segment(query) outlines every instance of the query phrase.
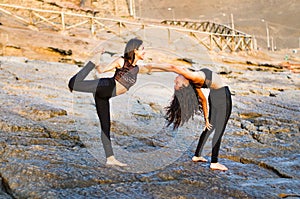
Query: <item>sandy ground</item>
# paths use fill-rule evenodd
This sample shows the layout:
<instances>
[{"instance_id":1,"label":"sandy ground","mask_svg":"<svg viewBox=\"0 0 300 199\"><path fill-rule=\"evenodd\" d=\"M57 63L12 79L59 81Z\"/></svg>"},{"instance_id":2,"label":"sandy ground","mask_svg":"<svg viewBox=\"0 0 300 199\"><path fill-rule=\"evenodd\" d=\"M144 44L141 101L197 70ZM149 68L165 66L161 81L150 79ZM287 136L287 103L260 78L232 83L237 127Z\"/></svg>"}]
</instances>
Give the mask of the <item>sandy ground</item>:
<instances>
[{"instance_id":1,"label":"sandy ground","mask_svg":"<svg viewBox=\"0 0 300 199\"><path fill-rule=\"evenodd\" d=\"M185 3L168 0L169 1L136 1L136 16L137 20L142 19L185 19L204 21L208 20L227 25L232 26L231 22L230 14L234 15L234 21L236 29L255 36L257 40L260 51L251 54L243 53L235 53L227 55L233 57L239 55L243 56L247 55L265 61L276 60L277 62L288 61L299 64L300 63L299 54L299 24L297 22L300 4L298 1L260 1L256 0L251 2L231 0L225 2L217 0L206 2L200 2L193 0ZM1 43L0 54L8 56L22 56L31 59L37 59L50 61L71 62L80 62L85 61L93 50L98 44L107 40L111 40L116 39L124 44L128 38L134 36L139 27L127 27L122 30L122 36L115 35L106 31L99 32L96 36L92 36L87 30L81 29L72 29L66 32L54 31L43 26L37 27L29 26L3 13L0 13L1 30L0 39ZM169 43L165 43L168 37L165 31L157 32L148 28L145 35L138 33L147 43L148 47L156 47L156 36L160 39L166 49L182 53L187 50L182 48L177 49L168 47ZM32 0L20 0L20 4L26 7L36 7L46 9L61 9L44 2ZM278 52L272 52L266 51L266 27L268 27L270 36L273 38L277 48ZM48 48L55 48L67 51L72 50L72 55L64 56ZM177 42L177 46L182 45L178 39L178 32L177 36L172 34L171 43ZM57 4L65 3L68 6L80 4L75 0L69 2L65 1ZM3 0L3 3L17 4L17 1ZM104 2L103 8L109 9L110 3ZM93 3L91 9L96 9L99 7L98 3ZM109 26L118 33L117 26L110 24ZM119 50L115 48L113 48L111 43L110 50ZM109 13L106 13L107 17L112 17ZM266 23L261 22L263 18ZM132 20L128 17L124 19ZM267 22L270 26L265 26Z\"/></svg>"}]
</instances>

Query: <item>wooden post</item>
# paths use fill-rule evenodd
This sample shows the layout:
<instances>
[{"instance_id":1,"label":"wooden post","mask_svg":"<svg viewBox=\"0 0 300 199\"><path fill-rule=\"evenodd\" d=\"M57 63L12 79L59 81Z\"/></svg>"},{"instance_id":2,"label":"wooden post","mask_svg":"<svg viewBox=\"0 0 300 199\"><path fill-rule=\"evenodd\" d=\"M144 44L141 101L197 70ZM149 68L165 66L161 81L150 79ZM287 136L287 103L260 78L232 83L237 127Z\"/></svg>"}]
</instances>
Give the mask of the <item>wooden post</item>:
<instances>
[{"instance_id":1,"label":"wooden post","mask_svg":"<svg viewBox=\"0 0 300 199\"><path fill-rule=\"evenodd\" d=\"M235 36L231 36L231 45L232 43L231 51L235 51L236 47L236 45ZM233 34L234 34L234 33L233 32Z\"/></svg>"},{"instance_id":2,"label":"wooden post","mask_svg":"<svg viewBox=\"0 0 300 199\"><path fill-rule=\"evenodd\" d=\"M274 44L273 37L271 37L271 51L274 51Z\"/></svg>"},{"instance_id":3,"label":"wooden post","mask_svg":"<svg viewBox=\"0 0 300 199\"><path fill-rule=\"evenodd\" d=\"M269 30L267 22L266 23L266 27L267 41L267 47L269 51L270 49L270 41Z\"/></svg>"},{"instance_id":4,"label":"wooden post","mask_svg":"<svg viewBox=\"0 0 300 199\"><path fill-rule=\"evenodd\" d=\"M65 20L64 13L62 10L61 15L62 29L62 31L65 31Z\"/></svg>"},{"instance_id":5,"label":"wooden post","mask_svg":"<svg viewBox=\"0 0 300 199\"><path fill-rule=\"evenodd\" d=\"M132 0L132 4L133 12L133 18L136 18L135 3L135 0Z\"/></svg>"},{"instance_id":6,"label":"wooden post","mask_svg":"<svg viewBox=\"0 0 300 199\"><path fill-rule=\"evenodd\" d=\"M257 50L257 45L255 36L253 36L253 38L252 49Z\"/></svg>"},{"instance_id":7,"label":"wooden post","mask_svg":"<svg viewBox=\"0 0 300 199\"><path fill-rule=\"evenodd\" d=\"M29 11L29 25L33 25L33 21L32 12L34 11L30 10Z\"/></svg>"},{"instance_id":8,"label":"wooden post","mask_svg":"<svg viewBox=\"0 0 300 199\"><path fill-rule=\"evenodd\" d=\"M132 1L134 0L129 0L129 6L130 16L133 16L133 10Z\"/></svg>"},{"instance_id":9,"label":"wooden post","mask_svg":"<svg viewBox=\"0 0 300 199\"><path fill-rule=\"evenodd\" d=\"M235 34L235 30L233 29L235 29L234 25L233 14L231 12L231 26L233 33L234 36Z\"/></svg>"},{"instance_id":10,"label":"wooden post","mask_svg":"<svg viewBox=\"0 0 300 199\"><path fill-rule=\"evenodd\" d=\"M213 50L213 35L211 34L209 34L210 42L210 50Z\"/></svg>"},{"instance_id":11,"label":"wooden post","mask_svg":"<svg viewBox=\"0 0 300 199\"><path fill-rule=\"evenodd\" d=\"M94 16L90 18L90 26L91 32L93 36L96 34L94 22Z\"/></svg>"}]
</instances>

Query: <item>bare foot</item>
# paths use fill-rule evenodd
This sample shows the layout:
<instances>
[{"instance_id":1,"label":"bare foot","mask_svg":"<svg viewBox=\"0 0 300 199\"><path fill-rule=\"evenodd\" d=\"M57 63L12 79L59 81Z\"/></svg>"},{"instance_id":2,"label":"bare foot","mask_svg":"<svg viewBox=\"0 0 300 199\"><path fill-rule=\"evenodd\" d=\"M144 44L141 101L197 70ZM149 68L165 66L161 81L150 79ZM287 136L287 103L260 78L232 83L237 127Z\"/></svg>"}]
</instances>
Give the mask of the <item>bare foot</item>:
<instances>
[{"instance_id":1,"label":"bare foot","mask_svg":"<svg viewBox=\"0 0 300 199\"><path fill-rule=\"evenodd\" d=\"M211 162L210 167L212 170L217 170L226 171L229 169L227 167L219 163L212 163Z\"/></svg>"},{"instance_id":2,"label":"bare foot","mask_svg":"<svg viewBox=\"0 0 300 199\"><path fill-rule=\"evenodd\" d=\"M117 160L116 160L114 156L111 156L107 158L106 165L109 166L118 166L123 167L128 166L128 165Z\"/></svg>"},{"instance_id":3,"label":"bare foot","mask_svg":"<svg viewBox=\"0 0 300 199\"><path fill-rule=\"evenodd\" d=\"M207 159L203 158L205 157L199 156L201 157L193 156L192 161L195 162L207 162Z\"/></svg>"}]
</instances>

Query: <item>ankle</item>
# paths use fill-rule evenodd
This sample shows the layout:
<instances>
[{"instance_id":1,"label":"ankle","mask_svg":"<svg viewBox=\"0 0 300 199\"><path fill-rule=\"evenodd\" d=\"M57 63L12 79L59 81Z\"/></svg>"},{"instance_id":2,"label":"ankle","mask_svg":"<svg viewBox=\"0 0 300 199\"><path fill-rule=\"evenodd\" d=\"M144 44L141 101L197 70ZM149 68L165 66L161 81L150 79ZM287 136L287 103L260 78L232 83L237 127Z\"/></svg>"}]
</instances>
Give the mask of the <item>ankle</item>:
<instances>
[{"instance_id":1,"label":"ankle","mask_svg":"<svg viewBox=\"0 0 300 199\"><path fill-rule=\"evenodd\" d=\"M105 160L109 161L113 161L116 160L114 156L113 155L106 158L108 159Z\"/></svg>"}]
</instances>

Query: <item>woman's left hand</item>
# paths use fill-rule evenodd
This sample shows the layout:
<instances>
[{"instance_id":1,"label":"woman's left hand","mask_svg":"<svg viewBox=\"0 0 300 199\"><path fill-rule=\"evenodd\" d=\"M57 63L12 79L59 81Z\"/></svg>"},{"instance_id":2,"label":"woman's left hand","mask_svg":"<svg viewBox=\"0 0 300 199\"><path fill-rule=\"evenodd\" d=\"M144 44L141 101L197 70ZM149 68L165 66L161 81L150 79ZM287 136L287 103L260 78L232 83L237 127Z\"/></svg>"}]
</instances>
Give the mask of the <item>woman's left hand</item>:
<instances>
[{"instance_id":1,"label":"woman's left hand","mask_svg":"<svg viewBox=\"0 0 300 199\"><path fill-rule=\"evenodd\" d=\"M151 74L152 66L153 65L148 64L143 66L147 69L147 74Z\"/></svg>"}]
</instances>

